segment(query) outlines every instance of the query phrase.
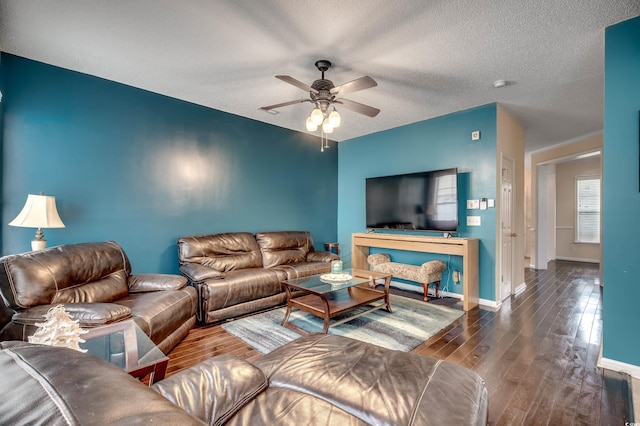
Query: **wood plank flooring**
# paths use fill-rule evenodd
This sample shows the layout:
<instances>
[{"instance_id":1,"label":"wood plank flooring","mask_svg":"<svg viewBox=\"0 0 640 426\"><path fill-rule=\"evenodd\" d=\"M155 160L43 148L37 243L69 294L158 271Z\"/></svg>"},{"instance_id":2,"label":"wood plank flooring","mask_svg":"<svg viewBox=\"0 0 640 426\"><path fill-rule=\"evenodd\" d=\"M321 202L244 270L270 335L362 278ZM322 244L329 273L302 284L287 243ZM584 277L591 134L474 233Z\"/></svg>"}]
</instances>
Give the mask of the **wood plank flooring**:
<instances>
[{"instance_id":1,"label":"wood plank flooring","mask_svg":"<svg viewBox=\"0 0 640 426\"><path fill-rule=\"evenodd\" d=\"M622 425L633 420L629 388L625 375L599 369L596 364L600 349L602 325L602 295L600 286L598 265L585 263L557 261L550 262L548 270L527 270L525 276L527 289L519 295L506 300L498 312L476 308L470 311L456 323L413 350L415 353L437 357L469 368L477 372L485 379L489 393L489 422L494 425ZM225 331L218 325L196 328L169 354L168 376L212 356L229 353L248 360L259 357L260 353ZM409 297L421 298L420 294L404 292Z\"/></svg>"}]
</instances>

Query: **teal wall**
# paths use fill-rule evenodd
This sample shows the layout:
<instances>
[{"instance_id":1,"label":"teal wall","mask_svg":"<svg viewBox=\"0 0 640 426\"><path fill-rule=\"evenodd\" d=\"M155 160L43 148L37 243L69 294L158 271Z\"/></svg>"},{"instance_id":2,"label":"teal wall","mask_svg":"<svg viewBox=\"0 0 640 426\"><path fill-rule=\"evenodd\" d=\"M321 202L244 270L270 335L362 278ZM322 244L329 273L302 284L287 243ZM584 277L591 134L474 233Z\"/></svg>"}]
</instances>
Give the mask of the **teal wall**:
<instances>
[{"instance_id":1,"label":"teal wall","mask_svg":"<svg viewBox=\"0 0 640 426\"><path fill-rule=\"evenodd\" d=\"M337 234L337 151L334 147L321 154L318 138L116 83L2 53L0 65L0 90L3 94L2 107L2 254L28 251L36 229L6 226L22 208L28 193L56 195L59 213L67 228L44 230L49 246L75 242L114 240L121 244L129 255L134 272L177 272L176 239L185 235L235 231L310 230L318 247L325 241L335 241Z\"/></svg>"},{"instance_id":2,"label":"teal wall","mask_svg":"<svg viewBox=\"0 0 640 426\"><path fill-rule=\"evenodd\" d=\"M351 233L365 232L365 178L370 177L458 167L459 236L480 239L480 298L495 301L496 209L468 211L470 215L481 216L482 225L478 227L466 227L466 199L496 198L496 104L491 104L349 140L339 144L338 181L338 237L342 255L348 263L351 258ZM449 260L447 256L436 256L422 253L402 252L391 252L393 260L414 264L418 264L434 258ZM449 273L444 280L449 292L462 293L462 286L453 284ZM450 260L450 271L456 269L462 272L462 259L454 255ZM471 142L471 132L481 130L481 141ZM442 235L426 233L422 235Z\"/></svg>"},{"instance_id":3,"label":"teal wall","mask_svg":"<svg viewBox=\"0 0 640 426\"><path fill-rule=\"evenodd\" d=\"M640 366L640 341L633 330L640 322L640 310L637 305L640 298L640 269L639 254L640 228L636 223L640 206L639 169L639 151L640 71L640 18L636 18L605 29L605 108L603 182L603 275L604 282L603 301L603 357L622 362Z\"/></svg>"}]
</instances>

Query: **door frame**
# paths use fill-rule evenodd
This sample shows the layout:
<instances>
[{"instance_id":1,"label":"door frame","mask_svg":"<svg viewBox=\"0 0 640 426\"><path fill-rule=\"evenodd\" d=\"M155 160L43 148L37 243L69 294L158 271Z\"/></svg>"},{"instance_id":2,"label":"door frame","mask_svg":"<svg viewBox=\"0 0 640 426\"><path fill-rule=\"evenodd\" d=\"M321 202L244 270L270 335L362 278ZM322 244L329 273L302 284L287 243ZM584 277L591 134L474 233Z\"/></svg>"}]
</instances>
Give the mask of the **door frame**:
<instances>
[{"instance_id":1,"label":"door frame","mask_svg":"<svg viewBox=\"0 0 640 426\"><path fill-rule=\"evenodd\" d=\"M504 168L505 160L510 161L512 170L511 179L512 194L511 199L511 227L513 232L514 228L515 208L515 192L517 176L516 169L516 160L501 152L500 159L499 194L500 194L497 217L498 239L498 253L496 261L496 294L498 303L500 303L507 297L514 294L515 285L514 282L514 258L515 251L513 248L514 244L512 239L511 262L511 276L510 278L511 286L509 295L502 295L502 278L503 274L502 249L503 245L502 218L502 171Z\"/></svg>"}]
</instances>

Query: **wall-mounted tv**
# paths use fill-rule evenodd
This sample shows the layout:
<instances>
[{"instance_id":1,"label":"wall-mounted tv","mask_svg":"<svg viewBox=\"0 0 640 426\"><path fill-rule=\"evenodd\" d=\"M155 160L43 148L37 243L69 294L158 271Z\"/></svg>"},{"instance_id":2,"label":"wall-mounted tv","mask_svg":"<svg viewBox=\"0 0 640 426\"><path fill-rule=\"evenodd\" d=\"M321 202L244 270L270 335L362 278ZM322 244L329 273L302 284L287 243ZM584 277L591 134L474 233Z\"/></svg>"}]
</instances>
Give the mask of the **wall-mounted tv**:
<instances>
[{"instance_id":1,"label":"wall-mounted tv","mask_svg":"<svg viewBox=\"0 0 640 426\"><path fill-rule=\"evenodd\" d=\"M366 178L366 228L378 229L415 230L441 232L457 232L458 222L457 181L457 168L450 169L370 178Z\"/></svg>"}]
</instances>

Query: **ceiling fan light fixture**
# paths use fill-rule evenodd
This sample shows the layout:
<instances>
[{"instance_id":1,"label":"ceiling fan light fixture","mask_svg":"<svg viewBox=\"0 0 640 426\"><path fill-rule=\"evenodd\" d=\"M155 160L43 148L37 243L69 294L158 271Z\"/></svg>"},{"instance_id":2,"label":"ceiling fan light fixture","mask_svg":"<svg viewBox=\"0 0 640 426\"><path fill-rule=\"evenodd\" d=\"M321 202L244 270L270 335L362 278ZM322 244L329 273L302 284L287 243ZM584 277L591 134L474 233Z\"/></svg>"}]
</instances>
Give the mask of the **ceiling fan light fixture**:
<instances>
[{"instance_id":1,"label":"ceiling fan light fixture","mask_svg":"<svg viewBox=\"0 0 640 426\"><path fill-rule=\"evenodd\" d=\"M329 115L328 117L328 121L330 125L334 128L336 128L340 126L341 122L341 117L339 113L334 109Z\"/></svg>"},{"instance_id":2,"label":"ceiling fan light fixture","mask_svg":"<svg viewBox=\"0 0 640 426\"><path fill-rule=\"evenodd\" d=\"M334 131L334 127L330 124L328 120L325 120L323 124L322 123L322 128L323 132L328 134L333 132Z\"/></svg>"},{"instance_id":3,"label":"ceiling fan light fixture","mask_svg":"<svg viewBox=\"0 0 640 426\"><path fill-rule=\"evenodd\" d=\"M311 113L310 117L313 122L316 126L321 125L324 119L324 115L322 111L318 108L315 108Z\"/></svg>"},{"instance_id":4,"label":"ceiling fan light fixture","mask_svg":"<svg viewBox=\"0 0 640 426\"><path fill-rule=\"evenodd\" d=\"M312 132L316 131L318 129L318 125L313 121L311 117L308 117L306 120L306 127L307 131Z\"/></svg>"}]
</instances>

